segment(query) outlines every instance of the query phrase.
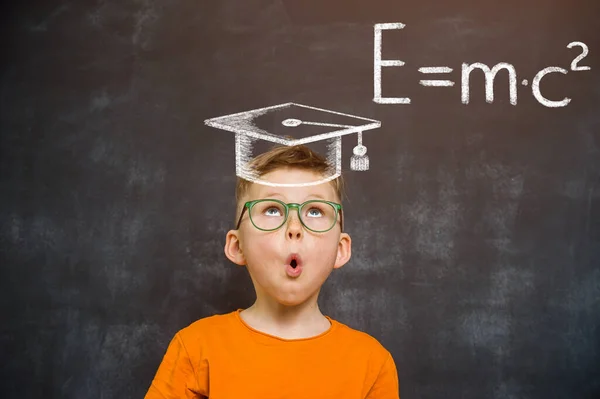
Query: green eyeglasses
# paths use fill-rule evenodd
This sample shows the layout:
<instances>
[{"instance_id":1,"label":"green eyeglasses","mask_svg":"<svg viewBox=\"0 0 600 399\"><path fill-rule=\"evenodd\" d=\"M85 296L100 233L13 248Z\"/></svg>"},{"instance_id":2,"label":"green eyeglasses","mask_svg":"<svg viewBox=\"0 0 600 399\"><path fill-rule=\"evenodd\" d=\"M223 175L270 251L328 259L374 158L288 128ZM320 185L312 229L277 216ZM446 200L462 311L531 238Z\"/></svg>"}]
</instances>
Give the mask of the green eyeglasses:
<instances>
[{"instance_id":1,"label":"green eyeglasses","mask_svg":"<svg viewBox=\"0 0 600 399\"><path fill-rule=\"evenodd\" d=\"M244 213L248 208L251 223L258 229L262 231L273 231L278 229L284 225L288 219L290 209L296 209L298 213L299 219L303 226L312 232L322 233L330 230L335 226L339 213L341 226L343 231L342 211L342 205L337 203L323 200L310 200L301 204L293 203L285 203L279 200L273 199L260 199L246 202L235 229L239 229Z\"/></svg>"}]
</instances>

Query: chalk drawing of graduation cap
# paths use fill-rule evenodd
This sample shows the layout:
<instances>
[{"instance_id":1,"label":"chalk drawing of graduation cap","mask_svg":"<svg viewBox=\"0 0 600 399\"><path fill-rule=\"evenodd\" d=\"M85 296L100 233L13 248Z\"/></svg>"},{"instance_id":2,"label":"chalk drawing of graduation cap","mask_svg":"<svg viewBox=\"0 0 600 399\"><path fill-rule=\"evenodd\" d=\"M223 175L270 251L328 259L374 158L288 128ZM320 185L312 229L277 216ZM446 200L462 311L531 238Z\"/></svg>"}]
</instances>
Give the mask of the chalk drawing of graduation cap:
<instances>
[{"instance_id":1,"label":"chalk drawing of graduation cap","mask_svg":"<svg viewBox=\"0 0 600 399\"><path fill-rule=\"evenodd\" d=\"M369 169L369 159L366 154L367 149L362 143L362 132L381 127L380 121L295 103L286 103L278 105L222 116L205 120L206 125L235 133L236 175L252 182L272 186L303 186L320 184L334 179L341 175L342 165L342 136L352 134L358 134L358 145L354 147L350 163L351 169L355 171L365 171ZM326 156L330 169L323 178L315 181L299 184L288 184L269 182L260 178L256 172L248 165L252 157L253 145L258 140L262 140L283 145L291 146L325 141L327 145L327 152Z\"/></svg>"}]
</instances>

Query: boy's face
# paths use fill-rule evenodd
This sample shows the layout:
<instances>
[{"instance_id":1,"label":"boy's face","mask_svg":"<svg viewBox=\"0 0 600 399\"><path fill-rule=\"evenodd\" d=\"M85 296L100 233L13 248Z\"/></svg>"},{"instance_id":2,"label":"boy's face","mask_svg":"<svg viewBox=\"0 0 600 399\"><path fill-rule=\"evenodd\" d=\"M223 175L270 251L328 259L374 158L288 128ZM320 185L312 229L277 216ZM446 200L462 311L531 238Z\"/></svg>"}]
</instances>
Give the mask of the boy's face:
<instances>
[{"instance_id":1,"label":"boy's face","mask_svg":"<svg viewBox=\"0 0 600 399\"><path fill-rule=\"evenodd\" d=\"M248 210L244 213L239 229L228 231L225 252L228 258L238 265L247 265L259 299L275 300L284 306L295 306L317 297L321 287L333 269L341 267L349 260L351 253L351 241L348 234L342 233L339 214L335 227L325 233L315 233L305 228L301 223L296 209L290 209L288 220L276 231L261 231L252 224ZM285 203L301 203L313 199L320 199L340 203L332 184L328 182L320 185L301 187L273 187L253 183L239 206L241 207L245 201L260 199L278 199ZM313 172L296 169L278 169L263 176L267 181L281 183L302 183L314 181L318 176ZM289 257L297 254L301 269L300 274L288 272Z\"/></svg>"}]
</instances>

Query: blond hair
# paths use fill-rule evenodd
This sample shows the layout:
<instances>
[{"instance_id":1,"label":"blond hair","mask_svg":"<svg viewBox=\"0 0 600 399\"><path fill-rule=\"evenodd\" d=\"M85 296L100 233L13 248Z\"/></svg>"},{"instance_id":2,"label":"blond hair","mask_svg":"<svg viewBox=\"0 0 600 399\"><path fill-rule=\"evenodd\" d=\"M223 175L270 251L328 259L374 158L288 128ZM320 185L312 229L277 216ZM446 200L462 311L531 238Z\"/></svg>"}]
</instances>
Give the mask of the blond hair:
<instances>
[{"instance_id":1,"label":"blond hair","mask_svg":"<svg viewBox=\"0 0 600 399\"><path fill-rule=\"evenodd\" d=\"M249 162L249 166L257 173L259 177L278 169L285 168L295 168L313 172L324 176L329 173L331 167L326 158L304 145L287 146L279 145L272 148L268 151L261 154L254 158ZM239 205L239 201L245 196L252 182L238 177L236 187L236 206ZM344 192L344 181L342 175L330 181L334 189L339 200L342 201Z\"/></svg>"}]
</instances>

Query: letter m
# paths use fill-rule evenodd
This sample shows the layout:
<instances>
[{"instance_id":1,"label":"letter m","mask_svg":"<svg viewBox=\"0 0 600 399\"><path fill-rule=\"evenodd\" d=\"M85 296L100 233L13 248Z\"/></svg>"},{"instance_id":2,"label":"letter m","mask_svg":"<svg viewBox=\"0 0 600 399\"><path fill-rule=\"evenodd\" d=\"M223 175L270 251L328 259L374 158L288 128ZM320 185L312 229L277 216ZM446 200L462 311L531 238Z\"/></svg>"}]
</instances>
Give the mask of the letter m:
<instances>
[{"instance_id":1,"label":"letter m","mask_svg":"<svg viewBox=\"0 0 600 399\"><path fill-rule=\"evenodd\" d=\"M517 102L517 93L516 72L513 65L506 63L499 63L491 69L486 65L481 63L476 63L472 64L462 63L462 91L461 98L464 104L469 104L470 78L470 73L477 68L481 69L485 74L485 80L486 102L493 103L494 99L494 81L497 73L502 69L506 69L509 74L510 103L515 106Z\"/></svg>"}]
</instances>

